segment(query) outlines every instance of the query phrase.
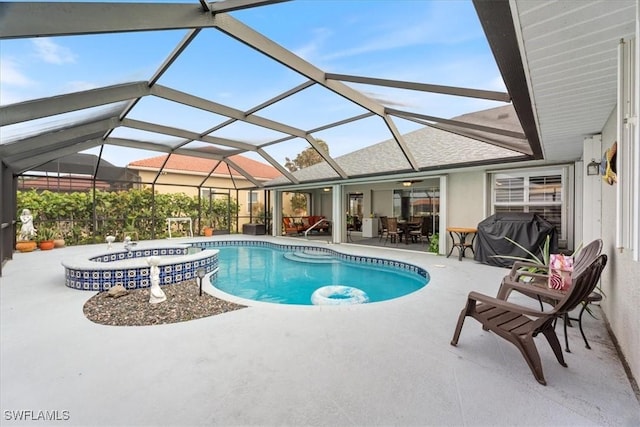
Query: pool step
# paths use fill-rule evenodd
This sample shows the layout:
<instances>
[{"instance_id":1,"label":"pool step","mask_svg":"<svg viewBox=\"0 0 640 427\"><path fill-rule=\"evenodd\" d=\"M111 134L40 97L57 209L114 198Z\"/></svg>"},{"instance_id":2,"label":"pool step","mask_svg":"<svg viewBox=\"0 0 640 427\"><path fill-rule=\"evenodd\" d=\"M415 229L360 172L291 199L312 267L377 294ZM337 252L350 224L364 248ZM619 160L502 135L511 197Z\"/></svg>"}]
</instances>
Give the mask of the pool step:
<instances>
[{"instance_id":1,"label":"pool step","mask_svg":"<svg viewBox=\"0 0 640 427\"><path fill-rule=\"evenodd\" d=\"M312 250L302 250L304 251L289 252L284 254L284 257L290 260L299 262L314 263L333 263L338 262L334 255L325 252Z\"/></svg>"}]
</instances>

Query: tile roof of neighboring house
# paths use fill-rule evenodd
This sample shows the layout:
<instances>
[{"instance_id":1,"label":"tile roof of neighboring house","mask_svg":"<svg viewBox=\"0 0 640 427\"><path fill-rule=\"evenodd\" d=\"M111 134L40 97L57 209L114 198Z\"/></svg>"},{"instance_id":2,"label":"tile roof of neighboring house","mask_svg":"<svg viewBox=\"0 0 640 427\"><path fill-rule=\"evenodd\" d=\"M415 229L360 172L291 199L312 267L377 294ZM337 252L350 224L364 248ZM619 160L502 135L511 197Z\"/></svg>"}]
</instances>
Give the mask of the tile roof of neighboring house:
<instances>
[{"instance_id":1,"label":"tile roof of neighboring house","mask_svg":"<svg viewBox=\"0 0 640 427\"><path fill-rule=\"evenodd\" d=\"M24 190L33 189L65 192L84 191L89 190L93 188L94 184L92 180L88 179L84 176L80 178L72 176L64 176L58 177L45 176L41 177L28 177L18 180L18 190ZM95 188L105 190L111 188L111 185L107 182L100 180L95 180Z\"/></svg>"},{"instance_id":2,"label":"tile roof of neighboring house","mask_svg":"<svg viewBox=\"0 0 640 427\"><path fill-rule=\"evenodd\" d=\"M197 172L208 174L218 164L218 160L172 154L163 169L180 171ZM281 176L281 173L275 168L267 164L256 161L240 155L234 155L229 158L246 172L256 179L272 179ZM128 168L135 169L139 167L159 169L164 163L167 155L160 156L139 160L129 163ZM230 170L232 175L237 176L242 176L240 173L231 167L227 168L226 163L222 162L215 169L214 174L223 174L228 175Z\"/></svg>"}]
</instances>

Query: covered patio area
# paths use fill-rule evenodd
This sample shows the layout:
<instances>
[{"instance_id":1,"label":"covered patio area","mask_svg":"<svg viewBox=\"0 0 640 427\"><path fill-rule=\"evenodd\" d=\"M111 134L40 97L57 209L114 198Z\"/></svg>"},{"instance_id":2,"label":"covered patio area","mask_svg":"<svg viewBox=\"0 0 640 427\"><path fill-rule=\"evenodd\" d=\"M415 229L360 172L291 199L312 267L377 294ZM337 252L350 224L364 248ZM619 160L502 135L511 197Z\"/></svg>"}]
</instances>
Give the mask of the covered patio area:
<instances>
[{"instance_id":1,"label":"covered patio area","mask_svg":"<svg viewBox=\"0 0 640 427\"><path fill-rule=\"evenodd\" d=\"M4 268L0 286L1 370L1 403L4 425L18 425L17 418L29 411L58 411L69 415L65 425L540 425L639 425L640 405L597 307L594 311L599 319L586 316L584 322L592 349L585 349L577 328L569 328L571 353L565 353L568 369L559 365L543 339L537 339L548 386L537 384L517 349L468 320L457 348L449 345L457 317L470 289L495 295L505 269L403 249L403 245L383 248L348 244L330 245L336 251L401 260L426 268L431 276L429 284L418 292L391 301L347 307L290 306L259 303L237 311L183 323L142 327L116 327L93 324L83 316L82 306L94 293L65 288L61 260L78 254L105 251L105 244L17 254ZM292 242L288 238L265 237L272 242ZM524 297L515 301L528 304L534 301ZM235 237L217 236L222 240Z\"/></svg>"}]
</instances>

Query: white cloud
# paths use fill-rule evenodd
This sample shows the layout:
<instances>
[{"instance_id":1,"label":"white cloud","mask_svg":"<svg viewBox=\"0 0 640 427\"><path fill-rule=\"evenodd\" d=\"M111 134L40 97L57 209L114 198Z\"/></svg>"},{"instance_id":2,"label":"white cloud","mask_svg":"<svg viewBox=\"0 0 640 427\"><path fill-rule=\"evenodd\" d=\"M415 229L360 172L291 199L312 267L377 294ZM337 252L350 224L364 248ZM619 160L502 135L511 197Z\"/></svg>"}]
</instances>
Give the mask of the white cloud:
<instances>
[{"instance_id":1,"label":"white cloud","mask_svg":"<svg viewBox=\"0 0 640 427\"><path fill-rule=\"evenodd\" d=\"M415 28L405 27L389 31L382 36L377 37L364 41L360 45L350 48L331 52L324 57L325 60L333 60L343 58L347 58L358 55L374 52L386 51L403 47L425 44L425 40L428 40L428 35L430 31L424 28Z\"/></svg>"},{"instance_id":2,"label":"white cloud","mask_svg":"<svg viewBox=\"0 0 640 427\"><path fill-rule=\"evenodd\" d=\"M502 91L506 92L507 91L502 76L498 75L490 82L488 86L491 90Z\"/></svg>"},{"instance_id":3,"label":"white cloud","mask_svg":"<svg viewBox=\"0 0 640 427\"><path fill-rule=\"evenodd\" d=\"M65 90L62 92L66 93L77 92L96 88L97 86L95 83L86 81L72 81L65 84Z\"/></svg>"},{"instance_id":4,"label":"white cloud","mask_svg":"<svg viewBox=\"0 0 640 427\"><path fill-rule=\"evenodd\" d=\"M3 88L0 92L0 105L7 105L19 102L24 101L26 98L20 94L14 92ZM4 130L2 135L4 138Z\"/></svg>"},{"instance_id":5,"label":"white cloud","mask_svg":"<svg viewBox=\"0 0 640 427\"><path fill-rule=\"evenodd\" d=\"M306 60L313 62L315 56L317 56L321 48L325 42L332 34L331 30L327 28L315 28L313 31L314 36L312 40L311 40L303 46L293 51L296 55Z\"/></svg>"},{"instance_id":6,"label":"white cloud","mask_svg":"<svg viewBox=\"0 0 640 427\"><path fill-rule=\"evenodd\" d=\"M38 38L33 40L33 44L35 48L38 57L45 62L58 65L66 63L74 63L76 60L76 56L69 48L56 44L49 38Z\"/></svg>"},{"instance_id":7,"label":"white cloud","mask_svg":"<svg viewBox=\"0 0 640 427\"><path fill-rule=\"evenodd\" d=\"M432 20L428 22L417 22L412 24L404 21L404 25L380 27L377 35L367 38L363 38L359 44L352 47L333 51L325 56L324 60L332 60L356 56L374 52L381 52L410 47L431 45L432 46L451 46L462 43L474 38L475 34L462 28L447 28L437 21Z\"/></svg>"},{"instance_id":8,"label":"white cloud","mask_svg":"<svg viewBox=\"0 0 640 427\"><path fill-rule=\"evenodd\" d=\"M30 79L26 74L22 72L18 63L9 57L2 57L0 60L0 105L7 105L25 100L28 97L21 91L25 88L28 88L36 85L36 82ZM16 88L20 88L21 90L13 90Z\"/></svg>"},{"instance_id":9,"label":"white cloud","mask_svg":"<svg viewBox=\"0 0 640 427\"><path fill-rule=\"evenodd\" d=\"M428 46L435 48L457 49L462 45L478 39L482 39L483 35L475 14L467 2L445 1L412 3L411 14L392 10L388 11L387 19L380 19L376 16L373 22L363 27L360 22L356 25L367 29L361 32L346 30L340 35L341 45L337 45L322 58L326 61L331 61L341 59L346 59L371 53L391 51L419 46Z\"/></svg>"},{"instance_id":10,"label":"white cloud","mask_svg":"<svg viewBox=\"0 0 640 427\"><path fill-rule=\"evenodd\" d=\"M30 86L35 83L30 79L23 73L21 71L19 65L15 61L10 58L2 58L0 62L0 85L8 85L25 87Z\"/></svg>"}]
</instances>

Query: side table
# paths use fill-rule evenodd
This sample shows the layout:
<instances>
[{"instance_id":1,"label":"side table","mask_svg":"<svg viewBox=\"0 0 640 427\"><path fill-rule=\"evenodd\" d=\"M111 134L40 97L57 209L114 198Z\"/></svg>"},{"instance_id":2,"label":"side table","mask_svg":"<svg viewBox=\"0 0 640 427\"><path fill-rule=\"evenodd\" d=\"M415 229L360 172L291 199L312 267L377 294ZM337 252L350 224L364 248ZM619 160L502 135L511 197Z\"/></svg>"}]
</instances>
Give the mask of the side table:
<instances>
[{"instance_id":1,"label":"side table","mask_svg":"<svg viewBox=\"0 0 640 427\"><path fill-rule=\"evenodd\" d=\"M465 255L466 249L471 249L472 253L475 255L473 248L473 243L475 239L477 231L477 228L455 227L447 227L446 231L448 232L451 237L452 241L452 246L450 251L447 256L447 258L450 256L454 248L457 248L459 253L458 254L459 260L460 262ZM471 242L467 242L467 236L471 234L473 235Z\"/></svg>"}]
</instances>

